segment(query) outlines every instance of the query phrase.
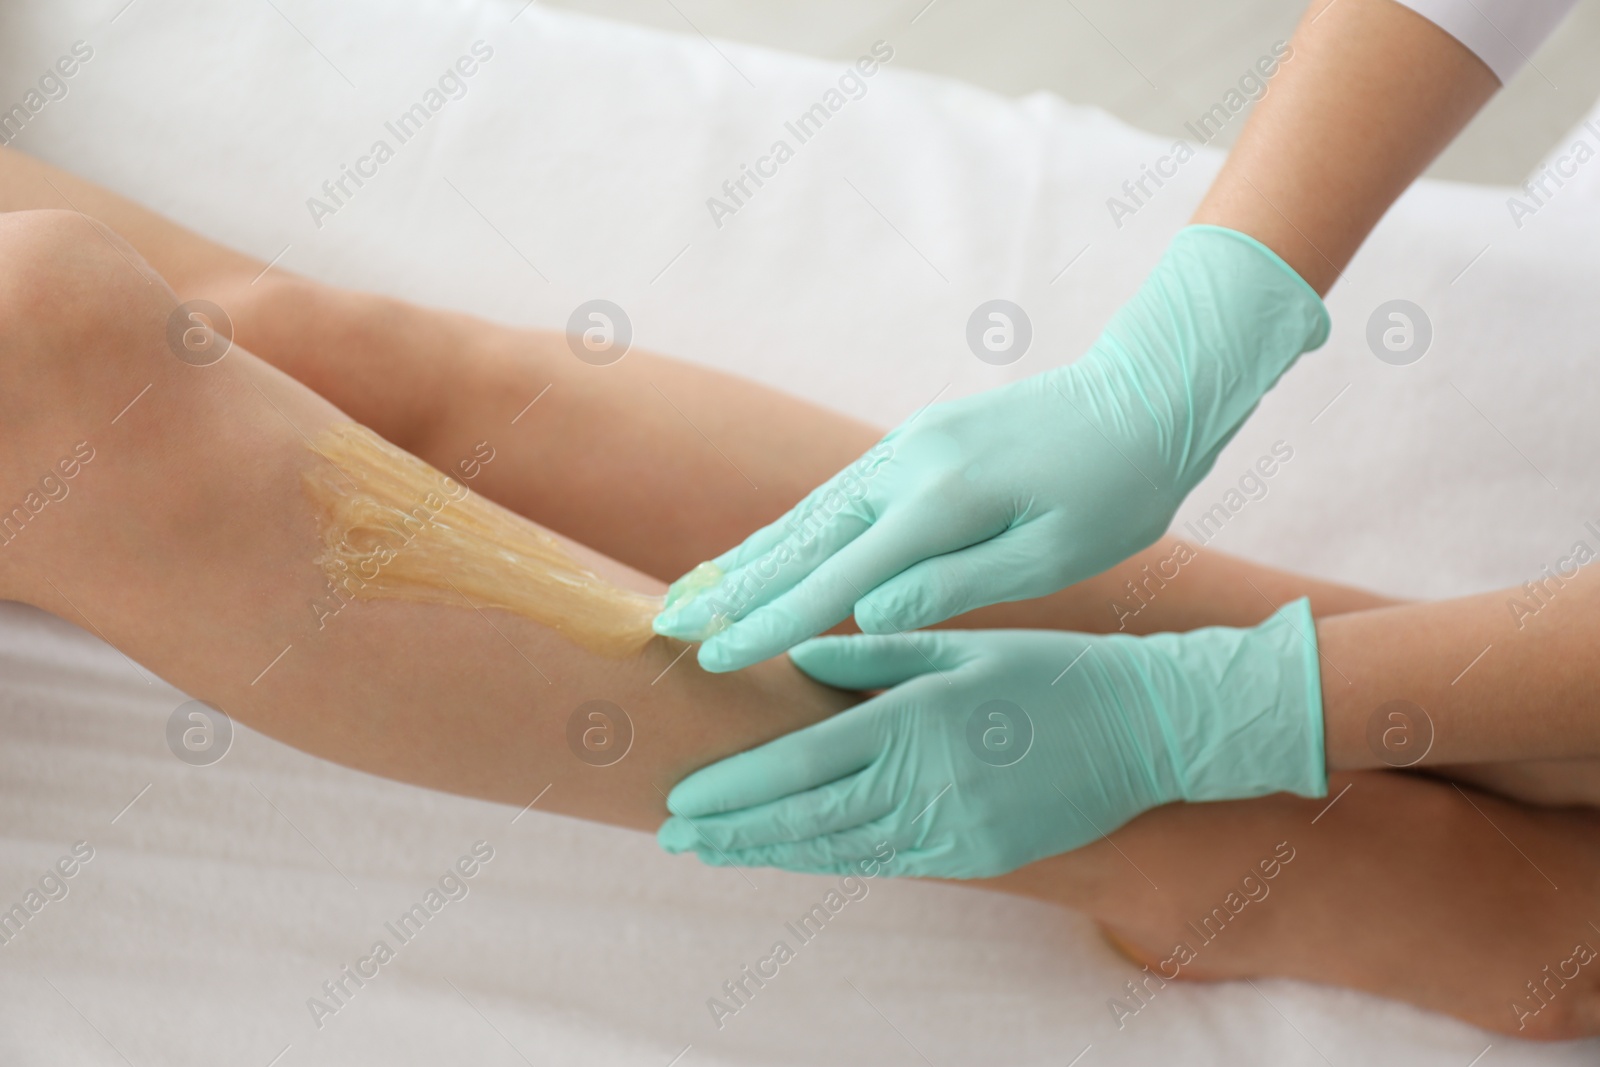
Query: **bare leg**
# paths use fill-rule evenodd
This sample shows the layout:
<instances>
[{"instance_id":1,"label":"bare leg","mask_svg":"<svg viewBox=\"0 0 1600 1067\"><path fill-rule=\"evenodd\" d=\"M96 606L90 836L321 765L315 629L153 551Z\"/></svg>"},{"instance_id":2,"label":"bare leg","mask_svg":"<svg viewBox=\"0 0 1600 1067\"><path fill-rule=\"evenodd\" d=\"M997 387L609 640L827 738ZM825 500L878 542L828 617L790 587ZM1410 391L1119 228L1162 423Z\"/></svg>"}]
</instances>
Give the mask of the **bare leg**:
<instances>
[{"instance_id":1,"label":"bare leg","mask_svg":"<svg viewBox=\"0 0 1600 1067\"><path fill-rule=\"evenodd\" d=\"M291 744L373 773L511 803L524 803L553 782L545 808L652 829L664 812L660 792L707 755L731 752L839 709L851 698L816 687L780 660L724 686L685 659L653 685L681 648L659 639L633 660L606 660L517 615L394 600L353 603L327 619L314 608L328 602L327 580L317 565L321 530L302 485L302 473L324 462L307 443L344 417L334 406L239 348L203 369L177 359L166 343L170 296L74 213L28 212L0 216L4 261L0 406L7 428L0 501L25 502L80 440L92 451L63 499L14 518L0 553L0 595L33 603L95 630L184 690ZM590 699L612 700L626 708L640 730L629 758L600 772L571 757L564 732L572 709ZM661 583L573 546L602 575L646 592Z\"/></svg>"}]
</instances>

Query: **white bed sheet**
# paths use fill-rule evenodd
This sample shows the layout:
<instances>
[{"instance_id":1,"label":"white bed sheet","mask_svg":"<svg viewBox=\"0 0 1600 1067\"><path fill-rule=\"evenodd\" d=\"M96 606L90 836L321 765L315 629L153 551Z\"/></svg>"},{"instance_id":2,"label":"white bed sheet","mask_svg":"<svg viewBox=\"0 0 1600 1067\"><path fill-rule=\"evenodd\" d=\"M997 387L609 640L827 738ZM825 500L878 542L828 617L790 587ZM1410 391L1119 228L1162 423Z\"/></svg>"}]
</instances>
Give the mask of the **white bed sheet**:
<instances>
[{"instance_id":1,"label":"white bed sheet","mask_svg":"<svg viewBox=\"0 0 1600 1067\"><path fill-rule=\"evenodd\" d=\"M123 192L209 235L306 274L553 328L582 300L606 296L628 309L640 345L733 370L887 425L931 399L975 390L1073 358L1136 285L1216 169L1203 153L1118 230L1104 202L1169 143L1044 95L1013 101L889 66L720 229L703 203L835 83L845 66L576 17L508 1L392 5L112 0L104 3L12 5L0 11L0 106L9 106L80 38L95 55L15 139L15 146ZM96 858L0 954L0 1061L9 1064L385 1064L572 1062L599 1064L1037 1064L1092 1063L1467 1064L1492 1041L1471 1027L1357 994L1283 982L1170 988L1119 1032L1106 1005L1133 972L1075 915L957 887L879 882L720 1032L704 1003L820 896L826 883L759 870L742 876L659 855L649 837L427 793L328 766L244 730L222 764L197 770L173 759L162 736L181 697L84 632L26 608L0 606L0 908L19 898L75 840L92 841ZM1424 183L1383 224L1332 298L1333 339L1289 374L1185 507L1180 524L1208 508L1277 439L1295 448L1267 495L1232 518L1215 544L1283 565L1407 595L1451 595L1524 579L1565 551L1600 510L1594 375L1597 176L1583 173L1516 228L1501 190ZM318 1031L305 1003L478 838L497 856L431 927ZM304 203L479 39L495 50L467 88L320 229ZM1021 302L1035 324L1032 350L1008 369L980 365L963 345L966 315L992 296ZM1379 363L1363 341L1368 314L1392 297L1416 300L1434 322L1433 349L1406 368ZM1484 1064L1593 1064L1600 1043L1538 1047L1495 1038Z\"/></svg>"}]
</instances>

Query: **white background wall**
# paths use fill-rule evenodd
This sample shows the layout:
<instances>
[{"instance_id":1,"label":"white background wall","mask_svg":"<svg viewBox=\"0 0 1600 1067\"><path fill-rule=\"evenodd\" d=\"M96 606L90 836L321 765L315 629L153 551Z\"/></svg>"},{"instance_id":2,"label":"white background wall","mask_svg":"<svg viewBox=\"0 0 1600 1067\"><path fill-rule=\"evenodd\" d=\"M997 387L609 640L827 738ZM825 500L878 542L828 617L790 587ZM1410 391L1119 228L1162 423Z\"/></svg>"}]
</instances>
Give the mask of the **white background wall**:
<instances>
[{"instance_id":1,"label":"white background wall","mask_svg":"<svg viewBox=\"0 0 1600 1067\"><path fill-rule=\"evenodd\" d=\"M1184 121L1208 107L1271 43L1289 36L1308 0L932 0L642 0L553 0L553 5L689 33L750 42L823 57L849 59L877 37L893 40L897 65L944 74L1013 96L1045 88L1073 102L1097 105L1151 132L1178 135ZM1600 95L1600 4L1585 0L1525 69L1429 172L1434 177L1488 183L1517 184ZM1223 141L1230 143L1238 127L1232 125Z\"/></svg>"}]
</instances>

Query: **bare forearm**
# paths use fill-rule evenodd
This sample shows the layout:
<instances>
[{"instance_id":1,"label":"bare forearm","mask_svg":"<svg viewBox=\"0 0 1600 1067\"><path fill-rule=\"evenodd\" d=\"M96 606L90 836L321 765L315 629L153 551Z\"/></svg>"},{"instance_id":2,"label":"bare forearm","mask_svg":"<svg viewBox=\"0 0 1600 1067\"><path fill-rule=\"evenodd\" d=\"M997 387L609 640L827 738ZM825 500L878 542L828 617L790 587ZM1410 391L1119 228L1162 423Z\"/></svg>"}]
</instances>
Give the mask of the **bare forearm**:
<instances>
[{"instance_id":1,"label":"bare forearm","mask_svg":"<svg viewBox=\"0 0 1600 1067\"><path fill-rule=\"evenodd\" d=\"M1592 652L1600 629L1600 571L1589 569L1529 586L1438 603L1398 606L1321 620L1318 626L1328 763L1331 770L1410 765L1424 767L1529 760L1559 760L1600 756L1600 668Z\"/></svg>"},{"instance_id":2,"label":"bare forearm","mask_svg":"<svg viewBox=\"0 0 1600 1067\"><path fill-rule=\"evenodd\" d=\"M1500 87L1490 69L1457 40L1421 16L1388 0L1317 0L1291 38L1292 56L1281 66L1193 221L1241 230L1272 248L1319 292L1327 292L1385 211Z\"/></svg>"}]
</instances>

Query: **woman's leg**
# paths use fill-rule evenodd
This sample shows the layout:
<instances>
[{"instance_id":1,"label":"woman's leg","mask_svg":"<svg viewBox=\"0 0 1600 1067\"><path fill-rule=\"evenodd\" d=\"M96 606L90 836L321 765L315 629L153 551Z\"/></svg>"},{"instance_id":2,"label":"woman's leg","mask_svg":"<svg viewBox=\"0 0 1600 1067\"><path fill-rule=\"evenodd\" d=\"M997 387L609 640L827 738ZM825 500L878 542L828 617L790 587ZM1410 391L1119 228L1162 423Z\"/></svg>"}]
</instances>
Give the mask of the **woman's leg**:
<instances>
[{"instance_id":1,"label":"woman's leg","mask_svg":"<svg viewBox=\"0 0 1600 1067\"><path fill-rule=\"evenodd\" d=\"M0 595L37 604L94 630L171 681L264 732L328 759L422 785L649 830L663 817L663 795L687 770L836 712L854 698L813 684L780 659L734 675L707 676L663 640L628 658L605 658L522 616L474 605L356 599L328 618L318 519L303 485L307 472L328 473L308 443L345 418L334 406L239 348L207 368L181 362L167 344L171 297L108 239L74 213L30 212L0 217L0 416L7 428L0 471L0 508L13 519L0 547ZM1593 906L1600 877L1593 817L1529 812L1422 780L1365 774L1320 818L1314 803L1287 798L1154 810L1102 842L987 883L1077 907L1114 925L1128 940L1153 953L1229 899L1220 891L1265 859L1279 858L1272 897L1203 948L1189 975L1284 974L1337 981L1513 1030L1504 1006L1543 962L1568 958L1573 909ZM625 759L599 768L568 745L573 711L598 698L627 711L635 735ZM1592 969L1565 986L1524 1032L1557 1037L1596 1025ZM1557 899L1494 849L1503 839L1473 820L1487 815L1571 895ZM648 593L661 584L590 553L595 571ZM1486 938L1482 927L1510 913L1524 918ZM1300 850L1285 864L1278 843ZM1420 951L1380 951L1402 941Z\"/></svg>"},{"instance_id":2,"label":"woman's leg","mask_svg":"<svg viewBox=\"0 0 1600 1067\"><path fill-rule=\"evenodd\" d=\"M366 771L518 805L552 786L541 807L653 830L664 813L661 793L693 766L812 721L849 702L778 661L723 685L661 638L626 660L597 656L538 623L504 612L399 599L345 600L319 564L322 525L302 483L305 475L331 470L311 445L346 417L328 402L238 347L210 367L190 366L168 347L169 294L127 255L69 211L0 214L0 415L6 427L0 505L9 524L0 553L0 596L34 603L96 632L185 691L286 742ZM630 715L638 733L627 759L603 770L587 766L568 749L567 718L587 700L612 700ZM571 545L599 575L644 592L659 592L661 583ZM70 481L61 460L77 453Z\"/></svg>"}]
</instances>

